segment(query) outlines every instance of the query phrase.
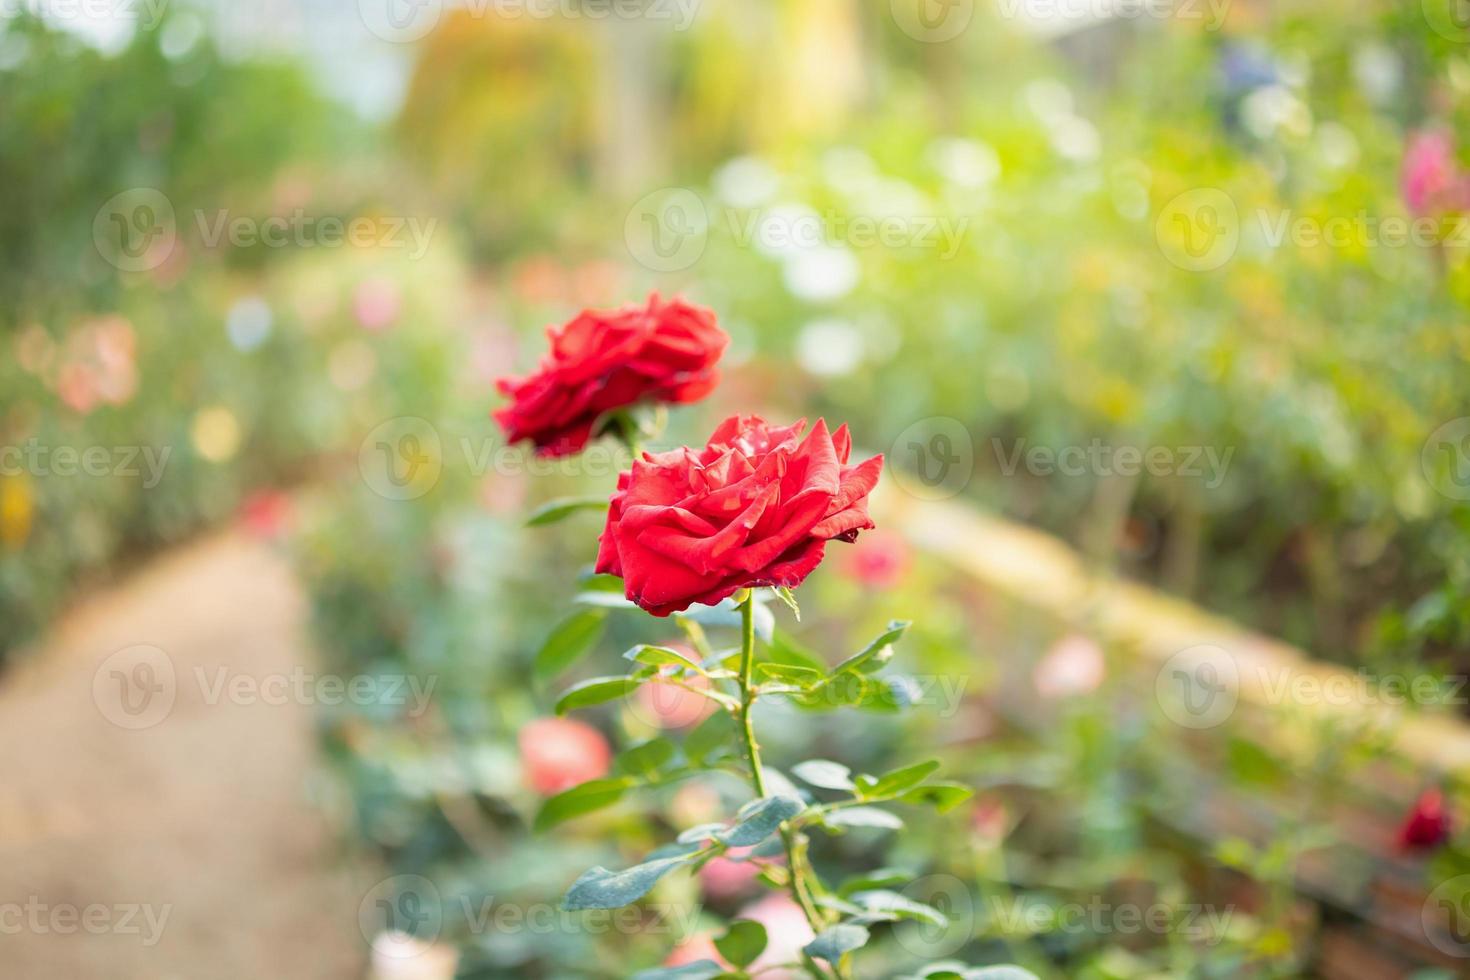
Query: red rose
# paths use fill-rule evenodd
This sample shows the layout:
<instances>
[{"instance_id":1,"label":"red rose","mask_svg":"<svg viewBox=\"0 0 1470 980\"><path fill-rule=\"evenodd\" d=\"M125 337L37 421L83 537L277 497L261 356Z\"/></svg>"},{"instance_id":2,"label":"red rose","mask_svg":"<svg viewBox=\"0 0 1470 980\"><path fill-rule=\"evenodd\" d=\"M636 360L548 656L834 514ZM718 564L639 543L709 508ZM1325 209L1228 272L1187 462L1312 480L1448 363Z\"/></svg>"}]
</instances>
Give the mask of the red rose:
<instances>
[{"instance_id":1,"label":"red rose","mask_svg":"<svg viewBox=\"0 0 1470 980\"><path fill-rule=\"evenodd\" d=\"M1439 789L1431 788L1421 795L1399 829L1396 842L1402 851L1416 851L1433 849L1449 840L1451 833L1450 819L1445 807L1443 795Z\"/></svg>"},{"instance_id":2,"label":"red rose","mask_svg":"<svg viewBox=\"0 0 1470 980\"><path fill-rule=\"evenodd\" d=\"M620 476L600 545L596 570L623 577L628 598L658 617L684 610L694 603L714 604L742 588L761 586L797 586L821 562L828 539L853 541L860 530L872 528L865 504L881 473L882 455L855 466L846 466L852 446L846 425L830 435L823 419L801 440L806 421L775 428L756 417L734 416L723 421L702 450L686 448L646 455Z\"/></svg>"},{"instance_id":3,"label":"red rose","mask_svg":"<svg viewBox=\"0 0 1470 980\"><path fill-rule=\"evenodd\" d=\"M715 366L730 339L717 325L712 311L676 299L665 303L654 293L645 306L630 306L614 311L584 311L564 326L548 328L550 350L535 373L523 379L501 378L496 386L513 401L493 414L511 442L531 438L541 456L561 456L577 452L585 446L600 415L645 400L678 403L694 402L708 393L719 380Z\"/></svg>"}]
</instances>

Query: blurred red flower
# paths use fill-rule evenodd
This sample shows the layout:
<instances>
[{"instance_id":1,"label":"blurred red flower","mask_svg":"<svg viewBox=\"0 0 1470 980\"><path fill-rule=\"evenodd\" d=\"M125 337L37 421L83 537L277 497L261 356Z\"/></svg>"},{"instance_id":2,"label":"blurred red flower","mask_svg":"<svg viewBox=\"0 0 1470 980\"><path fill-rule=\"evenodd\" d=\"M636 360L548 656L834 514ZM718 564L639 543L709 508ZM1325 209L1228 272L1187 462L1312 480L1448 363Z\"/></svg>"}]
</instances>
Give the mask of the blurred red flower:
<instances>
[{"instance_id":1,"label":"blurred red flower","mask_svg":"<svg viewBox=\"0 0 1470 980\"><path fill-rule=\"evenodd\" d=\"M1429 130L1413 134L1407 143L1401 171L1401 193L1410 210L1419 215L1427 215L1449 210L1463 209L1470 201L1470 180L1462 173L1456 160L1452 136L1443 130Z\"/></svg>"},{"instance_id":2,"label":"blurred red flower","mask_svg":"<svg viewBox=\"0 0 1470 980\"><path fill-rule=\"evenodd\" d=\"M518 737L523 773L527 782L536 792L546 796L554 795L588 780L599 778L607 774L611 760L611 751L605 738L597 729L579 721L561 718L543 718L531 721L520 729Z\"/></svg>"},{"instance_id":3,"label":"blurred red flower","mask_svg":"<svg viewBox=\"0 0 1470 980\"><path fill-rule=\"evenodd\" d=\"M861 584L873 589L888 589L896 586L901 582L911 563L911 554L908 544L901 535L889 531L875 530L856 543L844 564L845 571Z\"/></svg>"},{"instance_id":4,"label":"blurred red flower","mask_svg":"<svg viewBox=\"0 0 1470 980\"><path fill-rule=\"evenodd\" d=\"M595 422L605 413L644 401L686 403L705 397L719 381L716 365L730 338L717 326L714 312L676 299L664 303L655 293L644 306L630 306L612 311L585 311L563 326L549 328L550 350L537 371L528 377L499 379L496 386L513 401L493 414L511 443L529 438L542 456L565 456L581 450L590 439Z\"/></svg>"},{"instance_id":5,"label":"blurred red flower","mask_svg":"<svg viewBox=\"0 0 1470 980\"><path fill-rule=\"evenodd\" d=\"M797 587L821 562L828 539L855 540L859 531L874 527L867 513L867 497L881 476L882 455L850 467L851 440L845 425L830 435L824 420L819 420L803 441L804 420L785 427L769 426L759 417L732 416L720 424L703 450L684 448L645 456L620 476L600 545L596 571L624 577L626 597L654 615L665 616L696 603L715 604L741 588L761 586Z\"/></svg>"},{"instance_id":6,"label":"blurred red flower","mask_svg":"<svg viewBox=\"0 0 1470 980\"><path fill-rule=\"evenodd\" d=\"M1430 850L1448 841L1451 833L1451 821L1445 806L1442 792L1437 788L1431 788L1421 794L1398 831L1397 842L1400 849L1406 851Z\"/></svg>"}]
</instances>

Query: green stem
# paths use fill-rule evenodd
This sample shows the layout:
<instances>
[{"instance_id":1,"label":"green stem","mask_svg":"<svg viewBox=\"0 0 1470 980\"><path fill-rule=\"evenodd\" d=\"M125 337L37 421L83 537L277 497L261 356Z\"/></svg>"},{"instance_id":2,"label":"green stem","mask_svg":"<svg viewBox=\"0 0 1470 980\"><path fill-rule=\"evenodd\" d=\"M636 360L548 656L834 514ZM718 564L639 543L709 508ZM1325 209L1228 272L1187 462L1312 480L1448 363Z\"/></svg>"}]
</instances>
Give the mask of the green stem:
<instances>
[{"instance_id":1,"label":"green stem","mask_svg":"<svg viewBox=\"0 0 1470 980\"><path fill-rule=\"evenodd\" d=\"M739 604L742 620L741 660L739 677L741 701L739 716L744 745L749 762L753 787L759 799L768 796L752 719L752 712L756 698L753 680L755 647L754 596L748 589ZM807 877L812 871L806 857L807 838L784 822L780 829L788 863L788 881L793 898L802 910L814 933L820 933L828 923L815 904ZM803 962L809 971L821 979L825 976L815 960L803 953ZM833 973L840 979L846 975L842 967L833 967Z\"/></svg>"}]
</instances>

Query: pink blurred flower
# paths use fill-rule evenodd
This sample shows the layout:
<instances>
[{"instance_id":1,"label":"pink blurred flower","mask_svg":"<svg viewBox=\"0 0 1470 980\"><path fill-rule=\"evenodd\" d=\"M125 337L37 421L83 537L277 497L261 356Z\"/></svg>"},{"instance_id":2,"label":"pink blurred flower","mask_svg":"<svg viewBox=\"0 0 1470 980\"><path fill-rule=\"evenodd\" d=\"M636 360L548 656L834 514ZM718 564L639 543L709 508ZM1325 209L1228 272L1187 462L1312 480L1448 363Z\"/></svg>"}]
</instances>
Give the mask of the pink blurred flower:
<instances>
[{"instance_id":1,"label":"pink blurred flower","mask_svg":"<svg viewBox=\"0 0 1470 980\"><path fill-rule=\"evenodd\" d=\"M579 721L561 718L542 718L531 721L520 729L518 738L524 777L529 785L540 794L550 796L592 779L607 775L611 760L611 751L605 738L596 728Z\"/></svg>"},{"instance_id":2,"label":"pink blurred flower","mask_svg":"<svg viewBox=\"0 0 1470 980\"><path fill-rule=\"evenodd\" d=\"M1102 650L1095 641L1086 635L1074 633L1063 637L1051 647L1033 671L1033 685L1042 698L1053 699L1091 693L1099 687L1105 676L1105 662Z\"/></svg>"},{"instance_id":3,"label":"pink blurred flower","mask_svg":"<svg viewBox=\"0 0 1470 980\"><path fill-rule=\"evenodd\" d=\"M45 374L51 363L56 349L49 334L44 327L37 323L30 323L16 335L14 342L15 357L20 367L27 372L39 376Z\"/></svg>"},{"instance_id":4,"label":"pink blurred flower","mask_svg":"<svg viewBox=\"0 0 1470 980\"><path fill-rule=\"evenodd\" d=\"M1001 800L994 798L982 798L976 803L972 817L972 828L979 844L986 846L993 846L1000 843L1008 833L1010 817L1008 809Z\"/></svg>"},{"instance_id":5,"label":"pink blurred flower","mask_svg":"<svg viewBox=\"0 0 1470 980\"><path fill-rule=\"evenodd\" d=\"M902 536L894 532L879 529L863 534L845 554L843 569L848 575L869 588L876 589L886 589L894 587L900 583L911 564L910 548Z\"/></svg>"},{"instance_id":6,"label":"pink blurred flower","mask_svg":"<svg viewBox=\"0 0 1470 980\"><path fill-rule=\"evenodd\" d=\"M520 513L529 490L528 480L521 473L490 474L484 478L480 487L480 502L489 513L499 516L503 516Z\"/></svg>"},{"instance_id":7,"label":"pink blurred flower","mask_svg":"<svg viewBox=\"0 0 1470 980\"><path fill-rule=\"evenodd\" d=\"M719 954L710 935L702 933L691 937L676 945L666 958L663 965L670 967L683 966L703 960L710 960L720 964L722 968L729 968L729 964L725 962Z\"/></svg>"},{"instance_id":8,"label":"pink blurred flower","mask_svg":"<svg viewBox=\"0 0 1470 980\"><path fill-rule=\"evenodd\" d=\"M254 492L245 498L240 507L240 518L244 527L255 536L267 539L277 538L288 530L292 511L290 497L281 491L268 489Z\"/></svg>"},{"instance_id":9,"label":"pink blurred flower","mask_svg":"<svg viewBox=\"0 0 1470 980\"><path fill-rule=\"evenodd\" d=\"M1426 130L1411 135L1406 146L1401 171L1401 193L1406 204L1415 214L1425 215L1464 208L1470 198L1466 176L1462 173L1456 160L1453 140L1448 132L1441 130Z\"/></svg>"},{"instance_id":10,"label":"pink blurred flower","mask_svg":"<svg viewBox=\"0 0 1470 980\"><path fill-rule=\"evenodd\" d=\"M731 900L749 892L759 876L759 869L753 862L732 860L729 856L721 856L712 860L701 868L697 876L706 895L715 900ZM753 848L732 848L726 853L739 857L747 856Z\"/></svg>"},{"instance_id":11,"label":"pink blurred flower","mask_svg":"<svg viewBox=\"0 0 1470 980\"><path fill-rule=\"evenodd\" d=\"M666 680L654 679L638 688L630 705L635 715L645 722L661 729L680 729L692 727L705 719L714 709L714 703L701 695ZM680 642L670 642L663 645L697 661L700 656L690 647ZM697 676L681 680L684 685L695 688L708 688L707 678Z\"/></svg>"},{"instance_id":12,"label":"pink blurred flower","mask_svg":"<svg viewBox=\"0 0 1470 980\"><path fill-rule=\"evenodd\" d=\"M136 343L132 326L128 320L118 315L110 315L85 321L67 336L63 361L57 375L56 390L63 403L76 412L86 414L102 403L121 405L131 400L137 390Z\"/></svg>"},{"instance_id":13,"label":"pink blurred flower","mask_svg":"<svg viewBox=\"0 0 1470 980\"><path fill-rule=\"evenodd\" d=\"M364 329L375 333L383 331L394 324L401 312L401 294L397 284L390 280L378 278L365 280L358 285L353 295L353 313L358 322Z\"/></svg>"},{"instance_id":14,"label":"pink blurred flower","mask_svg":"<svg viewBox=\"0 0 1470 980\"><path fill-rule=\"evenodd\" d=\"M68 362L62 366L58 374L56 385L57 393L63 404L73 411L84 415L90 413L96 406L100 399L95 380L95 371L89 365L79 362Z\"/></svg>"},{"instance_id":15,"label":"pink blurred flower","mask_svg":"<svg viewBox=\"0 0 1470 980\"><path fill-rule=\"evenodd\" d=\"M767 931L768 943L765 950L752 966L752 971L779 964L799 961L802 948L816 938L802 910L788 895L783 892L770 894L743 909L738 917L759 922ZM796 974L778 971L763 975L770 977L794 976Z\"/></svg>"},{"instance_id":16,"label":"pink blurred flower","mask_svg":"<svg viewBox=\"0 0 1470 980\"><path fill-rule=\"evenodd\" d=\"M1445 806L1442 792L1436 787L1425 791L1417 800L1398 831L1397 844L1402 851L1430 851L1448 841L1451 835L1451 821Z\"/></svg>"}]
</instances>

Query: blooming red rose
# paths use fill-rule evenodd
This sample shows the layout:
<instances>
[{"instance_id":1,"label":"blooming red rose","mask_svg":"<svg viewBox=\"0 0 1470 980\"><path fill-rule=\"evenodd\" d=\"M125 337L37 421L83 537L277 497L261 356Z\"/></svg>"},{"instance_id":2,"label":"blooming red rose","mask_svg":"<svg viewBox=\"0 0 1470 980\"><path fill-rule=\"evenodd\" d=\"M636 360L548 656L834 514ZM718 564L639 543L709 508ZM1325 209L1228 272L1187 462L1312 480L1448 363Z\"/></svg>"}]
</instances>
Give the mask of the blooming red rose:
<instances>
[{"instance_id":1,"label":"blooming red rose","mask_svg":"<svg viewBox=\"0 0 1470 980\"><path fill-rule=\"evenodd\" d=\"M805 421L782 427L770 426L758 417L734 416L720 424L705 447L645 455L620 476L600 543L596 571L623 577L627 597L654 615L665 616L696 603L714 604L742 588L761 586L796 587L821 562L828 539L854 540L860 530L874 527L867 513L867 498L881 474L882 455L849 467L851 440L845 425L830 435L823 419L802 439Z\"/></svg>"},{"instance_id":2,"label":"blooming red rose","mask_svg":"<svg viewBox=\"0 0 1470 980\"><path fill-rule=\"evenodd\" d=\"M666 302L653 294L645 306L630 306L612 311L585 311L563 326L548 328L550 350L537 371L524 379L501 378L496 386L513 401L493 414L511 442L532 439L539 455L560 456L577 452L585 446L600 415L642 401L688 403L705 396L718 382L716 364L730 339L717 325L712 311L676 299Z\"/></svg>"},{"instance_id":3,"label":"blooming red rose","mask_svg":"<svg viewBox=\"0 0 1470 980\"><path fill-rule=\"evenodd\" d=\"M1401 850L1415 851L1432 849L1448 841L1451 835L1451 823L1440 789L1432 788L1425 791L1418 799L1398 831L1397 842Z\"/></svg>"}]
</instances>

